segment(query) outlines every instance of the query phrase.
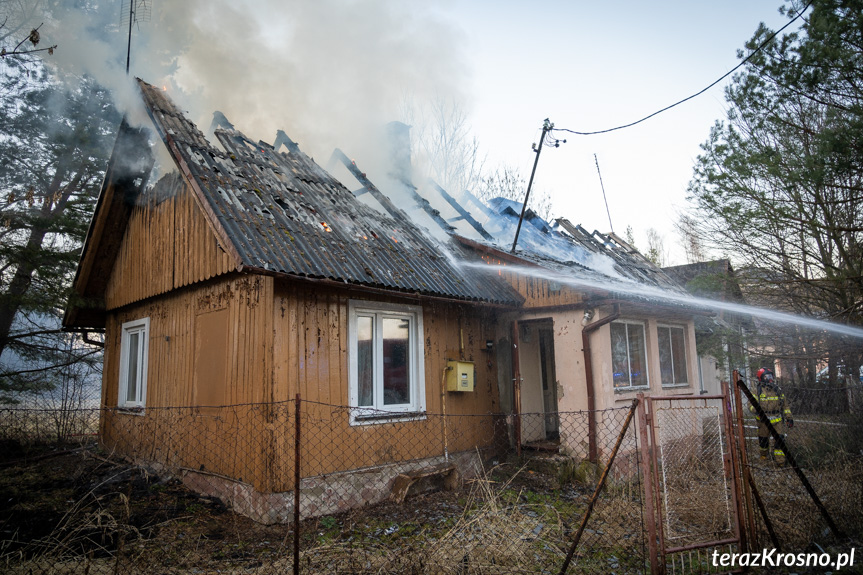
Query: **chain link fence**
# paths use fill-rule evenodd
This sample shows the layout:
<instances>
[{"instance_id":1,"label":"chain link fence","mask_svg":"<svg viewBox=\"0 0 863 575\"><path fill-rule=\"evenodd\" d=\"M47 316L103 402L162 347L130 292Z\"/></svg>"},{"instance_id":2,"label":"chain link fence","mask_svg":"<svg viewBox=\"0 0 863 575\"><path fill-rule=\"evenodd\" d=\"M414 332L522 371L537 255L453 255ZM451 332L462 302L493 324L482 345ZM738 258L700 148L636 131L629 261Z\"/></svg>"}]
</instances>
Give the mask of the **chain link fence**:
<instances>
[{"instance_id":1,"label":"chain link fence","mask_svg":"<svg viewBox=\"0 0 863 575\"><path fill-rule=\"evenodd\" d=\"M732 460L729 421L722 396L686 397L651 397L648 402L652 423L650 440L655 460L653 480L656 493L658 553L664 562L659 565L669 573L714 573L724 571L710 559L714 552L740 552L737 513L737 487L734 476L730 473Z\"/></svg>"},{"instance_id":2,"label":"chain link fence","mask_svg":"<svg viewBox=\"0 0 863 575\"><path fill-rule=\"evenodd\" d=\"M407 414L393 421L393 415L304 401L189 408L148 408L144 411L79 409L73 415L81 433L56 433L49 410L0 409L0 440L7 448L0 457L0 570L11 573L286 573L296 568L305 573L558 573L572 548L572 573L646 572L640 465L635 424L623 429L630 407L589 413L498 415ZM595 445L596 461L589 461L589 445ZM617 443L617 458L607 465ZM594 493L603 474L604 488Z\"/></svg>"},{"instance_id":3,"label":"chain link fence","mask_svg":"<svg viewBox=\"0 0 863 575\"><path fill-rule=\"evenodd\" d=\"M62 370L56 386L49 390L29 393L14 393L7 397L0 397L0 404L0 438L15 439L5 448L10 449L37 444L76 442L92 440L98 434L101 379L95 366L85 365L75 365Z\"/></svg>"},{"instance_id":4,"label":"chain link fence","mask_svg":"<svg viewBox=\"0 0 863 575\"><path fill-rule=\"evenodd\" d=\"M793 427L785 425L784 438L789 461L780 466L772 459L773 438L770 443L769 458L760 460L757 433L757 422L749 407L749 402L743 397L744 430L749 472L754 483L752 508L756 530L754 545L758 549L775 547L787 552L819 552L832 549L845 549L853 541L863 536L863 439L863 387L819 388L785 386L782 390L791 408ZM812 488L815 499L791 464L792 459Z\"/></svg>"},{"instance_id":5,"label":"chain link fence","mask_svg":"<svg viewBox=\"0 0 863 575\"><path fill-rule=\"evenodd\" d=\"M558 573L570 555L569 573L648 573L650 567L640 426L626 423L632 408L588 412L499 415L390 414L304 401L221 407L63 410L12 408L0 410L0 570L12 573L286 573L296 568L305 573ZM755 420L744 401L742 428L751 485L744 513L756 529L749 536L749 549L773 548L795 552L843 550L849 539L863 537L863 439L857 389L843 390L842 410L820 390L786 389L796 424L786 433L787 447L824 507L820 508L792 468L759 460ZM653 441L657 456L659 531L666 549L731 538L733 500L722 402L697 399L669 401L654 398ZM711 571L704 548L667 554L666 572L694 573ZM736 418L729 430L737 435Z\"/></svg>"}]
</instances>

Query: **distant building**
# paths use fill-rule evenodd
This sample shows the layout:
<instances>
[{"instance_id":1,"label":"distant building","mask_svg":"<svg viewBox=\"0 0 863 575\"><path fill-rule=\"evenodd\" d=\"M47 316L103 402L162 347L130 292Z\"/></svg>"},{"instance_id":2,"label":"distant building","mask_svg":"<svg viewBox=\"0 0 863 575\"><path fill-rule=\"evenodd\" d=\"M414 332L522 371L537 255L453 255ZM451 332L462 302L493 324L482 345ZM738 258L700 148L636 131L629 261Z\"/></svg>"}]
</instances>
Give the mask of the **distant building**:
<instances>
[{"instance_id":1,"label":"distant building","mask_svg":"<svg viewBox=\"0 0 863 575\"><path fill-rule=\"evenodd\" d=\"M695 323L699 352L699 379L702 393L712 394L721 393L720 381L731 381L731 370L738 369L745 377L749 360L747 352L747 342L756 327L750 316L720 310L715 317L697 319ZM715 260L684 265L665 267L664 271L694 296L724 302L744 304L745 300L731 263L728 259Z\"/></svg>"}]
</instances>

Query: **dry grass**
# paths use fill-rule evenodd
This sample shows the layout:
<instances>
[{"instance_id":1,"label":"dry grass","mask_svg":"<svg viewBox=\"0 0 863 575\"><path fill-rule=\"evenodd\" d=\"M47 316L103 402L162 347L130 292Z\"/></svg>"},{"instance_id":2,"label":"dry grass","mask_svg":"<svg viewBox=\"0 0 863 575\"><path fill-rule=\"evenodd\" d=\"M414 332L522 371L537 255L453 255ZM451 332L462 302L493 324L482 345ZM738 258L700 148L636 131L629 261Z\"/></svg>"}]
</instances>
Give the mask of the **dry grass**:
<instances>
[{"instance_id":1,"label":"dry grass","mask_svg":"<svg viewBox=\"0 0 863 575\"><path fill-rule=\"evenodd\" d=\"M133 573L249 573L264 575L291 572L293 534L289 525L262 526L226 510L213 501L188 492L180 484L104 458L91 452L77 452L0 469L0 571L17 575L50 573L127 575ZM429 493L410 498L402 505L388 503L339 515L306 520L302 527L302 573L411 573L480 574L558 572L594 487L589 482L561 484L555 470L532 461L501 465L470 481L462 491ZM635 482L611 481L602 493L575 555L574 573L637 573L644 567L640 493ZM797 550L822 539L824 524L789 470L755 469L764 496L784 544ZM850 462L810 473L810 478L839 524L858 523L862 513L861 468ZM692 514L680 520L703 528L706 501L690 483L688 495Z\"/></svg>"},{"instance_id":2,"label":"dry grass","mask_svg":"<svg viewBox=\"0 0 863 575\"><path fill-rule=\"evenodd\" d=\"M549 525L539 519L538 514L528 515L529 507L506 503L501 496L523 470L523 466L503 484L498 486L485 472L472 483L472 488L463 514L452 528L430 546L426 556L428 564L436 567L439 573L505 573L515 571L529 571L537 568L537 559L541 556L542 564L552 565L561 563L566 553L559 547L561 541L553 535L562 533L563 525L558 515L556 522Z\"/></svg>"},{"instance_id":3,"label":"dry grass","mask_svg":"<svg viewBox=\"0 0 863 575\"><path fill-rule=\"evenodd\" d=\"M98 432L100 413L98 409L37 409L5 407L0 410L0 444L7 449L12 448L25 451L37 446L59 442L76 443L92 441Z\"/></svg>"},{"instance_id":4,"label":"dry grass","mask_svg":"<svg viewBox=\"0 0 863 575\"><path fill-rule=\"evenodd\" d=\"M108 460L93 452L79 452L0 468L0 498L9 503L0 506L0 571L16 574L68 573L76 575L150 573L250 573L265 575L291 572L293 534L289 525L262 526L219 507L218 503L188 492L179 483L154 476L141 469ZM484 473L458 492L438 492L411 497L403 506L389 503L339 515L306 520L302 527L302 573L428 573L479 574L557 572L582 514L592 487L560 486L554 473L546 473L518 465L502 465ZM584 572L605 572L629 555L639 557L640 508L628 489L611 486L596 508L575 561ZM9 527L17 521L17 530L12 534Z\"/></svg>"},{"instance_id":5,"label":"dry grass","mask_svg":"<svg viewBox=\"0 0 863 575\"><path fill-rule=\"evenodd\" d=\"M821 422L816 415L807 414L787 434L788 447L835 523L846 536L859 541L863 536L863 462L863 419L848 415L840 417L832 416ZM826 546L836 543L826 522L799 479L790 467L777 468L772 463L759 461L757 457L758 449L756 438L750 438L748 445L752 475L764 501L771 521L783 548L798 550L815 549L814 545ZM769 545L771 540L757 510L756 516L759 527L759 543Z\"/></svg>"},{"instance_id":6,"label":"dry grass","mask_svg":"<svg viewBox=\"0 0 863 575\"><path fill-rule=\"evenodd\" d=\"M798 550L812 549L814 544L826 545L834 541L828 525L795 473L788 467L776 468L771 465L753 465L752 473L765 504L767 512L783 548ZM863 534L863 478L863 469L859 461L849 461L842 463L836 463L828 467L815 470L808 469L804 472L833 520L846 536L859 539ZM760 515L756 514L761 531L759 535L761 542L768 544L769 538Z\"/></svg>"}]
</instances>

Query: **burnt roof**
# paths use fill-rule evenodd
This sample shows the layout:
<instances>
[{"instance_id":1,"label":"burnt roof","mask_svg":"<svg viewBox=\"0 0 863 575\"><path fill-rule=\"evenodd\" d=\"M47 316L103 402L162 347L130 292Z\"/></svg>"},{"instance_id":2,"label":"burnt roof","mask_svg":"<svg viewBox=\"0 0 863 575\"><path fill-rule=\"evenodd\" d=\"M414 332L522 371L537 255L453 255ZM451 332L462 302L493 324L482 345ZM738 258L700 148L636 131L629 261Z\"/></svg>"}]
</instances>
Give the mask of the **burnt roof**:
<instances>
[{"instance_id":1,"label":"burnt roof","mask_svg":"<svg viewBox=\"0 0 863 575\"><path fill-rule=\"evenodd\" d=\"M575 279L610 285L615 282L635 283L673 292L681 295L686 293L679 284L628 244L613 234L604 234L597 231L589 232L580 225L574 225L564 218L559 218L552 225L528 208L525 213L517 248L513 255ZM489 203L494 212L490 216L495 225L486 222L486 229L491 229L494 237L487 245L500 249L510 250L522 206L516 202L503 198L494 198ZM481 239L473 238L478 243L483 243Z\"/></svg>"},{"instance_id":2,"label":"burnt roof","mask_svg":"<svg viewBox=\"0 0 863 575\"><path fill-rule=\"evenodd\" d=\"M243 267L292 276L327 279L384 289L464 300L517 305L523 300L513 289L490 273L465 272L454 263L462 248L451 242L444 246L427 236L402 213L384 214L357 200L352 193L289 140L283 153L264 141L255 142L236 129L218 128L214 132L224 150L213 146L199 129L183 115L163 91L139 80L146 107L160 135L185 173L201 191L217 221L238 253Z\"/></svg>"}]
</instances>

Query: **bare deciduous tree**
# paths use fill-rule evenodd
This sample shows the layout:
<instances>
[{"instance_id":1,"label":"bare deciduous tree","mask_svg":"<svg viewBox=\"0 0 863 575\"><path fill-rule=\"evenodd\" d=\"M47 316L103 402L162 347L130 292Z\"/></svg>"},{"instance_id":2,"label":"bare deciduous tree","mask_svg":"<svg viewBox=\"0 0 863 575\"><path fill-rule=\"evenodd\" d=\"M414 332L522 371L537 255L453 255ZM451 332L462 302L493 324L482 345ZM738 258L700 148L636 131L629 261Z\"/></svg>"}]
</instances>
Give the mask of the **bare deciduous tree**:
<instances>
[{"instance_id":1,"label":"bare deciduous tree","mask_svg":"<svg viewBox=\"0 0 863 575\"><path fill-rule=\"evenodd\" d=\"M407 100L403 102L401 114L403 123L411 125L411 142L414 153L414 163L423 173L423 177L430 177L436 181L445 189L456 195L460 194L465 190L474 190L480 182L485 159L480 150L480 146L476 137L472 135L468 115L462 104L452 97L437 96L426 105L418 107Z\"/></svg>"},{"instance_id":2,"label":"bare deciduous tree","mask_svg":"<svg viewBox=\"0 0 863 575\"><path fill-rule=\"evenodd\" d=\"M487 203L492 199L499 197L514 201L520 204L523 203L527 188L527 181L518 168L504 165L498 168L481 178L479 185L474 192L477 198ZM547 222L551 216L552 206L551 198L546 190L537 190L535 186L532 192L527 206Z\"/></svg>"},{"instance_id":3,"label":"bare deciduous tree","mask_svg":"<svg viewBox=\"0 0 863 575\"><path fill-rule=\"evenodd\" d=\"M40 0L0 0L0 59L12 59L22 62L29 62L38 53L46 52L51 55L57 47L56 45L38 48L42 39L40 30L41 24L35 24L34 19L41 6Z\"/></svg>"},{"instance_id":4,"label":"bare deciduous tree","mask_svg":"<svg viewBox=\"0 0 863 575\"><path fill-rule=\"evenodd\" d=\"M665 267L668 257L667 250L665 246L665 238L653 227L647 229L646 233L648 245L648 250L646 256L652 263L659 267Z\"/></svg>"},{"instance_id":5,"label":"bare deciduous tree","mask_svg":"<svg viewBox=\"0 0 863 575\"><path fill-rule=\"evenodd\" d=\"M695 219L690 214L682 213L675 224L675 228L680 237L687 263L690 264L706 261L708 257L703 238L699 234L699 228Z\"/></svg>"}]
</instances>

